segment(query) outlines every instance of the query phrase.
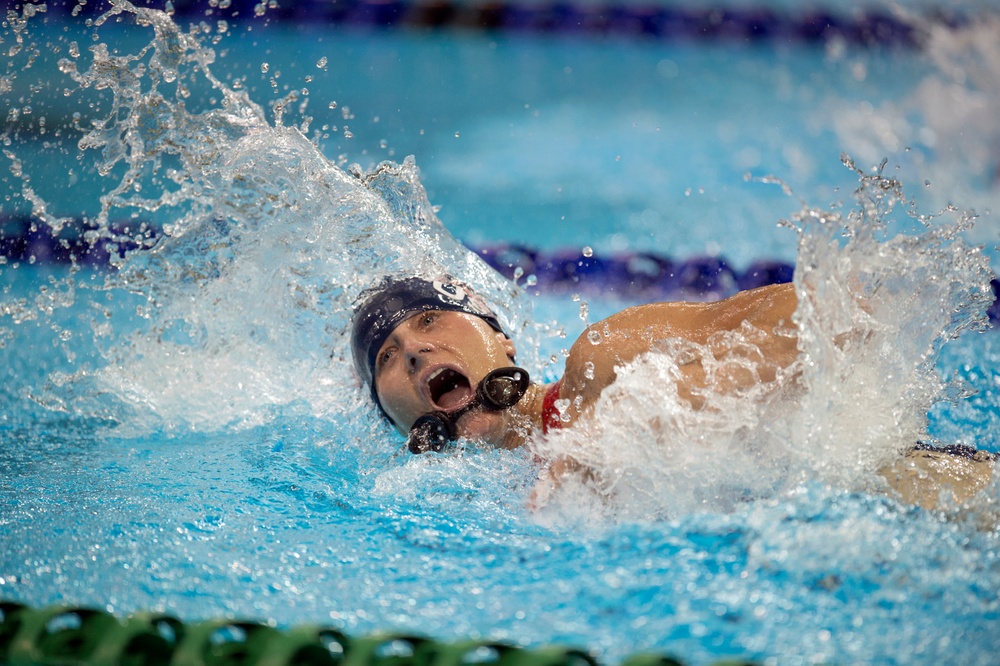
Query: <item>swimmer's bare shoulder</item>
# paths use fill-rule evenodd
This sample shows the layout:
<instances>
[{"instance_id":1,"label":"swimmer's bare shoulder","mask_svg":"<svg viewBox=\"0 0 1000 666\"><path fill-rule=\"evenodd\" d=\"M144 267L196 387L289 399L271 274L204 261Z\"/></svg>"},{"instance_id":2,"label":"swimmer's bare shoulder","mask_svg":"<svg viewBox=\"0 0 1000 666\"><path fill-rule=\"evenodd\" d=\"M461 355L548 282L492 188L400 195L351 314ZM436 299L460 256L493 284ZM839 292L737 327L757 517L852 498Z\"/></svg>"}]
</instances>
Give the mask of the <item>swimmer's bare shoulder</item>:
<instances>
[{"instance_id":1,"label":"swimmer's bare shoulder","mask_svg":"<svg viewBox=\"0 0 1000 666\"><path fill-rule=\"evenodd\" d=\"M680 337L701 345L706 344L714 333L739 329L745 322L766 333L769 339L763 353L773 355L779 365L784 366L794 360L797 350L792 318L797 302L792 284L778 284L740 292L724 300L708 303L676 302L662 302L630 307L588 327L570 349L559 396L574 403L569 417L575 418L595 402L603 390L617 379L616 369L629 363L638 356L651 350L658 341ZM704 383L704 374L699 364L684 366L685 380L693 386ZM685 397L688 386L680 386L680 394Z\"/></svg>"}]
</instances>

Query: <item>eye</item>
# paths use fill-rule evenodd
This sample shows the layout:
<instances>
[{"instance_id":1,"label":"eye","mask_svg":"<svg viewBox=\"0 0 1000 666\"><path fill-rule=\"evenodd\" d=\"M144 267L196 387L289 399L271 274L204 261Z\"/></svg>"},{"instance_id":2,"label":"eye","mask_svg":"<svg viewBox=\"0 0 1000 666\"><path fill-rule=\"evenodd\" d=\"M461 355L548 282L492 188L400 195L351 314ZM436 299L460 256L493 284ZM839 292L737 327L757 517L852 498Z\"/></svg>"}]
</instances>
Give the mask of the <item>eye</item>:
<instances>
[{"instance_id":1,"label":"eye","mask_svg":"<svg viewBox=\"0 0 1000 666\"><path fill-rule=\"evenodd\" d=\"M421 319L421 324L425 327L429 326L434 323L437 317L436 313L428 312L423 315Z\"/></svg>"},{"instance_id":2,"label":"eye","mask_svg":"<svg viewBox=\"0 0 1000 666\"><path fill-rule=\"evenodd\" d=\"M376 363L377 368L380 368L386 364L391 358L395 352L395 347L388 347L382 351L377 358Z\"/></svg>"}]
</instances>

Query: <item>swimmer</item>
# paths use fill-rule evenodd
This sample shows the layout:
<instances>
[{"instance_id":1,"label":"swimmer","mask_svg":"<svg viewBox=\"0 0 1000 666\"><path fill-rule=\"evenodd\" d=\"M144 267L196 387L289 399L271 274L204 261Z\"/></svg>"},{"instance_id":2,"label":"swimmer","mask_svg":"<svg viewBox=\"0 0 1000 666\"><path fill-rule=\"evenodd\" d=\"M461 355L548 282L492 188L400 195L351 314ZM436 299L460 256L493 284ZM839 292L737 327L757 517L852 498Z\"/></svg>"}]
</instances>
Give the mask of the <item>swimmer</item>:
<instances>
[{"instance_id":1,"label":"swimmer","mask_svg":"<svg viewBox=\"0 0 1000 666\"><path fill-rule=\"evenodd\" d=\"M585 427L589 412L603 391L616 381L616 371L667 338L679 338L711 348L722 332L751 328L759 333L756 344L739 351L729 346L712 352L748 354L757 371L709 378L697 358L679 366L678 395L697 409L704 407L704 390L733 393L756 383L795 382L794 363L799 353L793 315L798 304L793 284L776 284L740 292L724 300L709 303L661 302L631 307L588 327L567 353L563 378L548 385L530 382L527 372L515 365L516 347L485 300L467 285L448 277L432 280L414 277L399 279L388 278L359 298L352 325L352 355L359 375L379 410L408 440L408 448L415 453L442 449L460 436L510 450L525 444L531 436L558 428ZM955 500L962 503L991 482L993 469L992 455L972 450L952 451L921 447L910 450L899 462L881 473L904 501L928 507L937 506L941 489L950 490ZM564 474L581 471L572 459L549 461L549 481L556 485ZM593 336L601 336L601 344L592 344Z\"/></svg>"}]
</instances>

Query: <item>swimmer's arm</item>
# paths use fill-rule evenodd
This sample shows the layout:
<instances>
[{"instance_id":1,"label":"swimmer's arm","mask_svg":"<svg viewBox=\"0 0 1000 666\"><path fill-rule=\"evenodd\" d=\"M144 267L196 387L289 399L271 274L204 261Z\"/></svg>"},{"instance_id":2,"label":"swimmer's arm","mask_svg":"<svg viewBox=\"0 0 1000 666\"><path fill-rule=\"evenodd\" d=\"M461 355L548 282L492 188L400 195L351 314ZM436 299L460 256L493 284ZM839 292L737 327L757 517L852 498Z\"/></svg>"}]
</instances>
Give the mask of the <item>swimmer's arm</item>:
<instances>
[{"instance_id":1,"label":"swimmer's arm","mask_svg":"<svg viewBox=\"0 0 1000 666\"><path fill-rule=\"evenodd\" d=\"M990 484L996 471L994 461L981 454L971 457L958 456L938 451L913 449L892 464L879 470L879 474L886 480L902 501L929 509L943 508L951 504L964 504Z\"/></svg>"},{"instance_id":2,"label":"swimmer's arm","mask_svg":"<svg viewBox=\"0 0 1000 666\"><path fill-rule=\"evenodd\" d=\"M568 356L560 397L571 401L570 418L575 419L587 410L617 377L616 368L626 365L642 354L649 352L658 341L680 337L704 346L715 332L738 329L745 321L771 335L766 351L774 357L771 361L784 368L798 355L792 318L797 302L792 284L779 284L741 292L727 299L712 303L667 302L650 304L629 308L589 327L573 345ZM700 399L691 390L706 386L706 376L700 363L692 362L681 366L682 378L678 385L679 396L698 407ZM727 390L726 386L716 386L720 390Z\"/></svg>"}]
</instances>

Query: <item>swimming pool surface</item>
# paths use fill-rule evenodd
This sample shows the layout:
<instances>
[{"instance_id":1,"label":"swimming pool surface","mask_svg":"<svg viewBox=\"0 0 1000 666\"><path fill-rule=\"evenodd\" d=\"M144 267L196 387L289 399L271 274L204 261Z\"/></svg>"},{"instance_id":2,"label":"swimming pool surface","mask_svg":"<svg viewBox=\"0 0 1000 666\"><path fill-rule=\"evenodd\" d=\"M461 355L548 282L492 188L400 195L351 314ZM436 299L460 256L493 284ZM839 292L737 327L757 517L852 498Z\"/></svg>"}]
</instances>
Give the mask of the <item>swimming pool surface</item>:
<instances>
[{"instance_id":1,"label":"swimming pool surface","mask_svg":"<svg viewBox=\"0 0 1000 666\"><path fill-rule=\"evenodd\" d=\"M787 457L760 455L761 472L712 433L683 441L708 452L688 468L656 467L659 476L624 475L617 497L605 502L581 493L534 512L526 506L538 469L531 453L464 448L456 455L410 456L367 406L340 345L346 298L381 268L428 261L453 262L470 275L488 275L429 220L418 183L449 234L475 248L511 242L534 250L724 258L739 271L758 259L801 260L800 237L820 232L778 225L804 209L847 212L860 176L840 162L847 152L867 174L883 159L922 212L936 212L952 201L981 215L966 237L997 270L996 172L1000 127L986 109L1000 91L999 18L939 31L925 47L870 48L838 41L633 39L525 32L365 30L283 22L235 22L221 35L214 16L199 39L217 52L214 61L186 50L177 67L188 97L164 79L151 85L149 54L117 71L113 84L64 95L73 84L67 56L88 72L87 44L109 44L112 55L138 52L153 40L153 30L126 22L89 28L56 11L29 21L24 39L41 47L33 69L19 70L26 52L9 56L6 159L4 223L32 214L97 219L104 194L126 177L123 161L101 176L95 167L126 140L82 152L66 123L111 116L112 90L158 91L187 105L167 111L141 96L143 147L163 157L158 171L141 171L112 208L116 227L145 223L170 238L154 252L135 252L118 272L28 259L0 265L0 356L5 369L0 401L0 598L36 605L90 605L121 615L149 608L192 621L225 616L291 625L327 623L354 634L398 629L446 640L482 636L529 646L574 644L611 664L641 650L671 654L696 664L731 657L770 663L993 663L1000 646L1000 574L997 481L972 505L938 513L904 505L875 490L853 460L826 477L799 463L796 446L836 468L836 450L864 456L864 447L819 431L840 426L861 440L899 416L868 396L894 393L888 365L843 380L860 382L858 401L834 389L802 420L814 429L799 437L769 435L770 423L743 424L749 442L782 440ZM991 330L962 335L931 361L939 376L963 379L972 397L929 408L927 431L934 438L1000 452L1000 337ZM523 277L524 292L505 314L523 336L525 362L537 376L558 377L562 351L585 327L629 300L587 285L557 293ZM366 189L329 163L371 172L382 159L400 162L411 154L417 164ZM224 94L199 78L198 57L224 87L248 92L220 115ZM625 428L604 434L625 453L647 449L641 431ZM884 260L886 244L849 245L843 260ZM179 191L177 202L152 207L150 192ZM922 225L901 223L928 256ZM937 306L924 300L908 307L932 319ZM283 128L275 130L273 102L284 98ZM935 267L893 258L923 277Z\"/></svg>"}]
</instances>

